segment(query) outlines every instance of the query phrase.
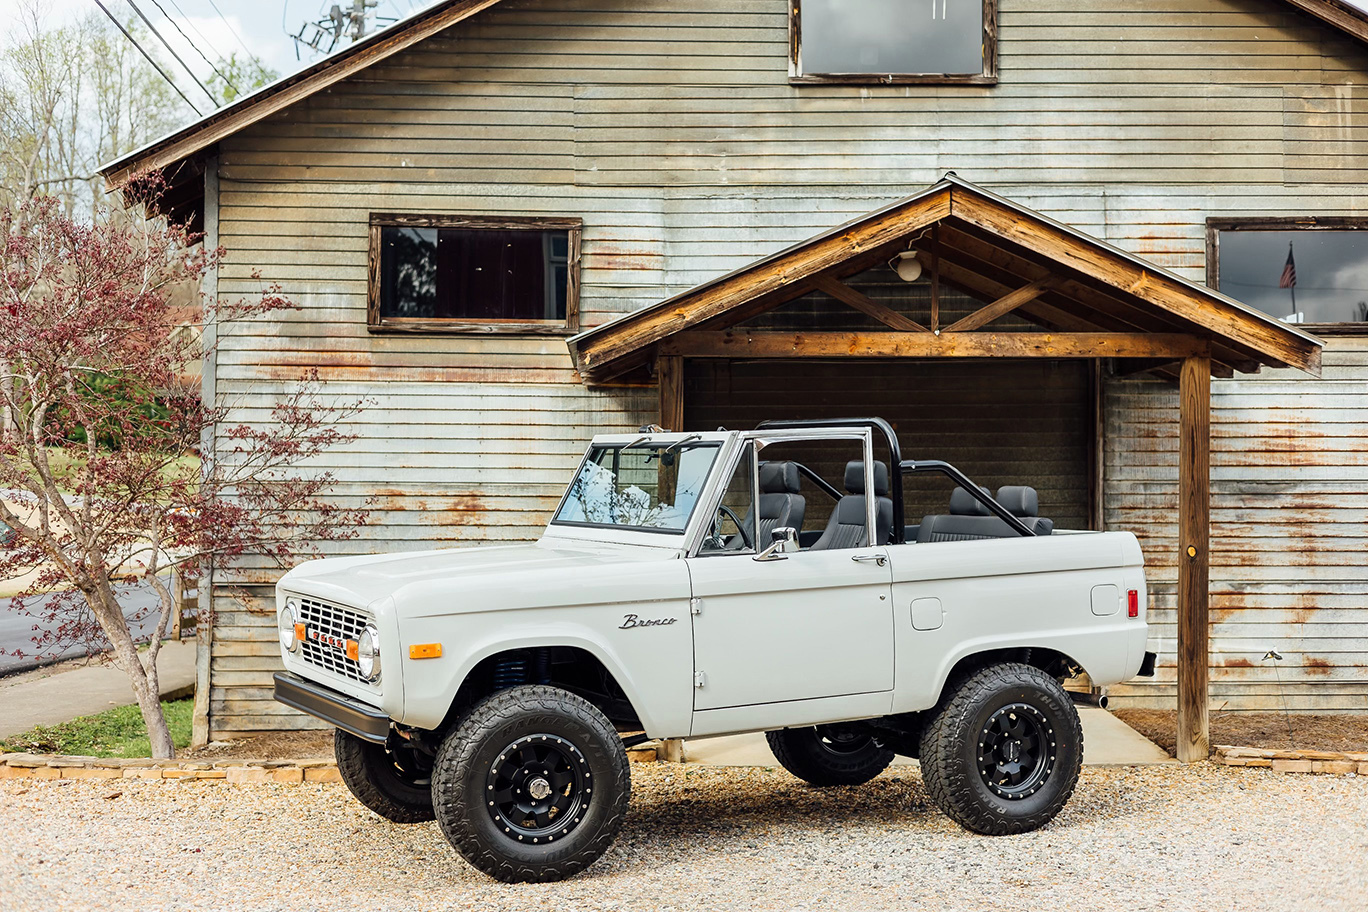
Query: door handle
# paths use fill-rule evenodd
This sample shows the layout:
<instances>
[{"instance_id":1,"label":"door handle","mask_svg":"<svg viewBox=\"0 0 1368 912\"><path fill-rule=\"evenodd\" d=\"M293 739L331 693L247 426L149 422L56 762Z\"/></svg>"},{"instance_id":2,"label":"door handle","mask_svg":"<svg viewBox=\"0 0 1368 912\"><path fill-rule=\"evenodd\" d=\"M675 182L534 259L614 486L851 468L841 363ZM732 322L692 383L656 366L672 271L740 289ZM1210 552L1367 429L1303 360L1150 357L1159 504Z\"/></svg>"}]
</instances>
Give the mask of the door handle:
<instances>
[{"instance_id":1,"label":"door handle","mask_svg":"<svg viewBox=\"0 0 1368 912\"><path fill-rule=\"evenodd\" d=\"M881 567L887 563L887 556L883 554L868 554L864 555L856 555L852 556L852 560L856 562L872 562Z\"/></svg>"}]
</instances>

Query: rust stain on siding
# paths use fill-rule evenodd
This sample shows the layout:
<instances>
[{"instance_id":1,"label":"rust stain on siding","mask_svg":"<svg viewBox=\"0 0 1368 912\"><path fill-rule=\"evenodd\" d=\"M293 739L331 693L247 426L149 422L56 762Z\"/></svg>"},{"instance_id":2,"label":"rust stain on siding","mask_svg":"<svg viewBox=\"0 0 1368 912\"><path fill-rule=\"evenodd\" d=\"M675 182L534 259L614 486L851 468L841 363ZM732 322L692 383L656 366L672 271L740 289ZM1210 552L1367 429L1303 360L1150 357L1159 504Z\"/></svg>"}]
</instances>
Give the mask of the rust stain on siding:
<instances>
[{"instance_id":1,"label":"rust stain on siding","mask_svg":"<svg viewBox=\"0 0 1368 912\"><path fill-rule=\"evenodd\" d=\"M452 382L475 383L531 383L581 386L583 380L577 371L518 368L477 368L463 367L441 368L421 368L406 366L382 367L338 367L325 365L318 367L319 379L326 382L409 381L443 383ZM293 382L300 380L300 366L315 366L316 362L306 362L296 366L280 366L264 365L255 371L255 376L263 379Z\"/></svg>"}]
</instances>

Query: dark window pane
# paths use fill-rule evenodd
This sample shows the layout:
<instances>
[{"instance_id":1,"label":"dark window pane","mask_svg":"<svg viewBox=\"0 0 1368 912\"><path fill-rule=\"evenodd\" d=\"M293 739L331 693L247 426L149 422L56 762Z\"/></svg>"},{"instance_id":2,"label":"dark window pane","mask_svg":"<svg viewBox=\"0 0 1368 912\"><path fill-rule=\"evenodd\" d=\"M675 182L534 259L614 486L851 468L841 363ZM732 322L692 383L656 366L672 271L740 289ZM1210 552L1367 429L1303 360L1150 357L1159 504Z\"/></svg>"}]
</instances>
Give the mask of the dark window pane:
<instances>
[{"instance_id":1,"label":"dark window pane","mask_svg":"<svg viewBox=\"0 0 1368 912\"><path fill-rule=\"evenodd\" d=\"M385 227L381 233L381 317L464 320L477 322L562 320L566 319L568 269L568 231L411 228Z\"/></svg>"},{"instance_id":2,"label":"dark window pane","mask_svg":"<svg viewBox=\"0 0 1368 912\"><path fill-rule=\"evenodd\" d=\"M1219 258L1218 291L1287 322L1308 323L1368 322L1368 232L1352 230L1309 230L1291 231L1231 230L1218 232ZM1289 251L1295 268L1288 270Z\"/></svg>"},{"instance_id":3,"label":"dark window pane","mask_svg":"<svg viewBox=\"0 0 1368 912\"><path fill-rule=\"evenodd\" d=\"M436 251L438 244L438 231L434 228L408 228L389 227L381 229L381 315L392 317L431 317L435 312L437 293Z\"/></svg>"},{"instance_id":4,"label":"dark window pane","mask_svg":"<svg viewBox=\"0 0 1368 912\"><path fill-rule=\"evenodd\" d=\"M983 9L982 0L800 0L800 28L802 69L804 74L884 74L977 75L983 71L982 47Z\"/></svg>"}]
</instances>

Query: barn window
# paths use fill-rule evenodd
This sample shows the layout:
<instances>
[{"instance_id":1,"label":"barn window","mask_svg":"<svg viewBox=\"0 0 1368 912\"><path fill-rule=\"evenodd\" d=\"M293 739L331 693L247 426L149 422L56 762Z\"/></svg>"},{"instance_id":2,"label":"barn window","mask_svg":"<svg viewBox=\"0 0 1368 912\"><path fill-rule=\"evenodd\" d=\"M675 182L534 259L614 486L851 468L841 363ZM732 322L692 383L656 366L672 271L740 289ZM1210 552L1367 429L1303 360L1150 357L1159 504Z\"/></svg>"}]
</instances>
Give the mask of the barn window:
<instances>
[{"instance_id":1,"label":"barn window","mask_svg":"<svg viewBox=\"0 0 1368 912\"><path fill-rule=\"evenodd\" d=\"M1208 284L1225 294L1285 322L1315 325L1322 329L1368 333L1368 219L1308 217L1304 218L1208 219Z\"/></svg>"},{"instance_id":2,"label":"barn window","mask_svg":"<svg viewBox=\"0 0 1368 912\"><path fill-rule=\"evenodd\" d=\"M996 80L996 0L790 0L790 81L794 83L927 83L994 84Z\"/></svg>"},{"instance_id":3,"label":"barn window","mask_svg":"<svg viewBox=\"0 0 1368 912\"><path fill-rule=\"evenodd\" d=\"M377 214L370 218L369 326L376 331L567 333L576 331L580 220L568 219Z\"/></svg>"}]
</instances>

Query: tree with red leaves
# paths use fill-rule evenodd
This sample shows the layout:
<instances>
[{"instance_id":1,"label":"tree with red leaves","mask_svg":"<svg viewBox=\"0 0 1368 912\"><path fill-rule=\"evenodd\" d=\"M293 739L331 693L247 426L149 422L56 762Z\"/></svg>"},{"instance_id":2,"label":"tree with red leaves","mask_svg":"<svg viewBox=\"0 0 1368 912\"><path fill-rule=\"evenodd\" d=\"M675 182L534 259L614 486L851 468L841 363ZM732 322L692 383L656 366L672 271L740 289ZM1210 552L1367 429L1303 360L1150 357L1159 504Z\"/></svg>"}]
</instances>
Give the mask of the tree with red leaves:
<instances>
[{"instance_id":1,"label":"tree with red leaves","mask_svg":"<svg viewBox=\"0 0 1368 912\"><path fill-rule=\"evenodd\" d=\"M160 703L157 665L159 634L140 655L115 587L116 581L140 580L158 594L157 632L165 632L176 602L165 571L253 553L282 563L318 542L354 537L366 512L338 507L325 497L334 480L330 473L308 470L309 461L351 438L335 426L362 405L325 403L316 375L303 376L294 392L277 403L270 421L228 426L229 410L203 401L184 379L205 354L198 322L216 326L220 336L235 322L294 307L273 288L250 300L184 305L223 254L198 245L198 238L165 221L104 217L88 225L66 217L54 199L36 199L13 211L0 209L0 489L0 521L13 530L11 547L0 551L0 580L35 574L10 607L42 617L48 629L35 625L34 643L41 655L54 655L75 644L106 654L128 674L157 759L174 757L174 748ZM25 597L55 589L38 610L22 607ZM216 441L212 454L196 459L202 440Z\"/></svg>"}]
</instances>

